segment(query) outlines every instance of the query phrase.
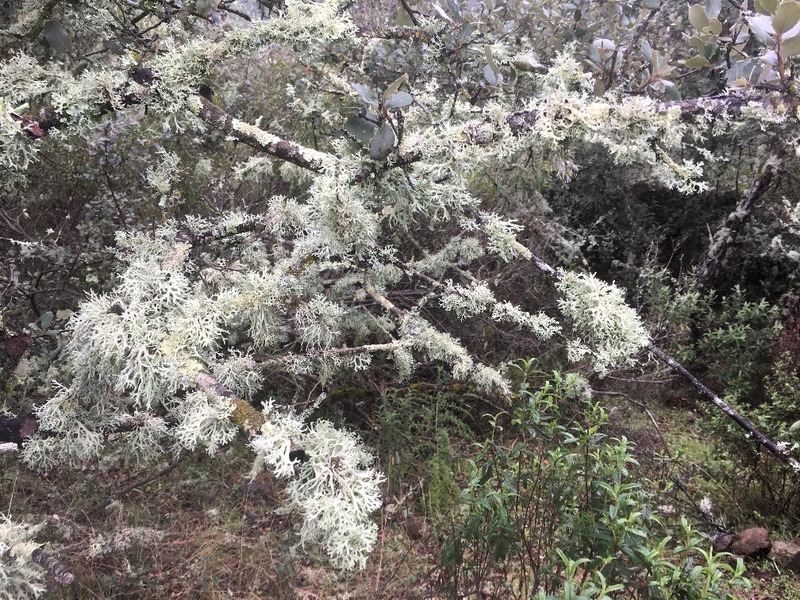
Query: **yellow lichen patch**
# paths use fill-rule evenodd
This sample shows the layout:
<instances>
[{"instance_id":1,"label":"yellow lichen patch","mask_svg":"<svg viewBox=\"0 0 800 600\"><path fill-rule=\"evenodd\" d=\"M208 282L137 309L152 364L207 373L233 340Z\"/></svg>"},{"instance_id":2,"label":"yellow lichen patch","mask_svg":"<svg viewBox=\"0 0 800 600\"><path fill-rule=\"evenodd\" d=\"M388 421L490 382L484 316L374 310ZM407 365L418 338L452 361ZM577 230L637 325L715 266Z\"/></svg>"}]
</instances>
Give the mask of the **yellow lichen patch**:
<instances>
[{"instance_id":1,"label":"yellow lichen patch","mask_svg":"<svg viewBox=\"0 0 800 600\"><path fill-rule=\"evenodd\" d=\"M259 431L265 421L264 415L245 400L238 398L229 399L235 408L231 418L238 426L249 431Z\"/></svg>"},{"instance_id":2,"label":"yellow lichen patch","mask_svg":"<svg viewBox=\"0 0 800 600\"><path fill-rule=\"evenodd\" d=\"M266 148L271 145L273 145L282 141L279 137L269 133L263 130L258 127L237 119L233 119L231 125L233 130L242 134L245 136L254 140L260 145Z\"/></svg>"}]
</instances>

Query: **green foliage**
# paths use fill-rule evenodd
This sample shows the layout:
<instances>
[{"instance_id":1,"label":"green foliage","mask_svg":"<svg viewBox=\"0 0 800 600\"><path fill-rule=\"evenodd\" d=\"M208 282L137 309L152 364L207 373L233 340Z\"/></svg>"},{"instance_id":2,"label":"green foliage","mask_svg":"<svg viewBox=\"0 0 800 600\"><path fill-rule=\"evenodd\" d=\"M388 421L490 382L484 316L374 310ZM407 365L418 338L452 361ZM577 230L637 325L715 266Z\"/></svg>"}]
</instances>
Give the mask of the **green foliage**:
<instances>
[{"instance_id":1,"label":"green foliage","mask_svg":"<svg viewBox=\"0 0 800 600\"><path fill-rule=\"evenodd\" d=\"M380 432L380 452L385 466L389 495L402 498L410 492L418 500L417 505L424 515L434 520L447 513L456 501L459 491L457 480L462 473L463 454L477 437L472 425L474 418L469 412L469 401L476 398L469 393L446 392L429 395L421 391L408 390L403 392L398 391L385 395L379 414ZM418 481L421 489L411 490L404 488L408 481Z\"/></svg>"},{"instance_id":2,"label":"green foliage","mask_svg":"<svg viewBox=\"0 0 800 600\"><path fill-rule=\"evenodd\" d=\"M652 510L653 496L632 478L630 470L636 463L627 439L609 439L602 430L608 419L600 406L591 400L574 398L575 378L556 373L538 389L529 386L536 374L528 361L518 366L523 376L519 399L512 413L490 417L492 437L481 445L479 454L470 462L472 475L443 534L443 583L454 597L492 591L513 598L589 598L694 599L732 598L730 587L745 584L741 560L734 568L708 548L709 542L693 531L687 520L681 520L676 539L663 533L664 528Z\"/></svg>"}]
</instances>

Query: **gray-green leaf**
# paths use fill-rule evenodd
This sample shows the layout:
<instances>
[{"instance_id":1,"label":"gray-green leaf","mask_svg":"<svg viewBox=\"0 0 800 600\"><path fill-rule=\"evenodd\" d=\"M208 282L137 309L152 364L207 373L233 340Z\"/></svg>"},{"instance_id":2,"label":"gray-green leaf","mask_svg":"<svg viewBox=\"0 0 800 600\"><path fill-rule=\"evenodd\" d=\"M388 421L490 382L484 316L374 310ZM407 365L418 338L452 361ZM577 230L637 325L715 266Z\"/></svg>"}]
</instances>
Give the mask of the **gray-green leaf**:
<instances>
[{"instance_id":1,"label":"gray-green leaf","mask_svg":"<svg viewBox=\"0 0 800 600\"><path fill-rule=\"evenodd\" d=\"M413 98L410 94L406 92L400 91L392 95L385 103L385 108L402 108L408 106L413 103Z\"/></svg>"},{"instance_id":2,"label":"gray-green leaf","mask_svg":"<svg viewBox=\"0 0 800 600\"><path fill-rule=\"evenodd\" d=\"M383 160L387 158L393 149L396 142L396 137L394 131L388 122L384 122L372 139L370 143L370 155L373 160Z\"/></svg>"},{"instance_id":3,"label":"gray-green leaf","mask_svg":"<svg viewBox=\"0 0 800 600\"><path fill-rule=\"evenodd\" d=\"M777 35L781 35L794 28L800 20L800 3L794 0L784 0L777 8L772 23L773 29Z\"/></svg>"},{"instance_id":4,"label":"gray-green leaf","mask_svg":"<svg viewBox=\"0 0 800 600\"><path fill-rule=\"evenodd\" d=\"M44 36L47 41L56 52L67 54L72 50L73 46L69 35L59 21L55 20L51 20L44 24L43 30Z\"/></svg>"},{"instance_id":5,"label":"gray-green leaf","mask_svg":"<svg viewBox=\"0 0 800 600\"><path fill-rule=\"evenodd\" d=\"M383 101L385 102L395 94L400 88L403 84L408 82L408 74L403 74L394 81L388 86L384 92L383 97Z\"/></svg>"},{"instance_id":6,"label":"gray-green leaf","mask_svg":"<svg viewBox=\"0 0 800 600\"><path fill-rule=\"evenodd\" d=\"M369 143L376 129L376 125L369 121L360 117L351 117L346 120L343 126L346 131L361 143L365 144Z\"/></svg>"},{"instance_id":7,"label":"gray-green leaf","mask_svg":"<svg viewBox=\"0 0 800 600\"><path fill-rule=\"evenodd\" d=\"M364 86L360 84L356 83L350 83L353 88L366 103L373 106L378 106L378 101L374 96L371 90Z\"/></svg>"}]
</instances>

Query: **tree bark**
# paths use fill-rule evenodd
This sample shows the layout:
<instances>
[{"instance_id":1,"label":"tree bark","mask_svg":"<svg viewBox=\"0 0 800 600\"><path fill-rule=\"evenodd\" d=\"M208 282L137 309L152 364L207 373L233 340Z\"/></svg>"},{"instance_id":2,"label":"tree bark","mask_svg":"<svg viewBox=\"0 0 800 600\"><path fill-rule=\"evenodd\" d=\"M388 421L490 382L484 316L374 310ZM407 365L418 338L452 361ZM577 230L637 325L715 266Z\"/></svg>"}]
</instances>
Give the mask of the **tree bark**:
<instances>
[{"instance_id":1,"label":"tree bark","mask_svg":"<svg viewBox=\"0 0 800 600\"><path fill-rule=\"evenodd\" d=\"M730 213L713 237L710 246L701 260L697 276L697 285L702 290L707 290L713 287L725 267L725 263L731 248L742 231L745 223L749 220L755 203L769 189L777 170L774 164L770 163L765 166L761 176L746 196L742 198L734 212Z\"/></svg>"}]
</instances>

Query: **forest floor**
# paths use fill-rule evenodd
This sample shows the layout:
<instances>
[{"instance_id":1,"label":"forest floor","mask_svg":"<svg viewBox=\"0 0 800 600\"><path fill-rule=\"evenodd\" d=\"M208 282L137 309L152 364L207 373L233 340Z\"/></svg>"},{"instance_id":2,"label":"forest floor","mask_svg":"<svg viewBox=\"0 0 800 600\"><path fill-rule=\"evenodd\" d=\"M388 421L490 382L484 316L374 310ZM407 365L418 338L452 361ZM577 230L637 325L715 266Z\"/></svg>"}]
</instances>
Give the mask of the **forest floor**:
<instances>
[{"instance_id":1,"label":"forest floor","mask_svg":"<svg viewBox=\"0 0 800 600\"><path fill-rule=\"evenodd\" d=\"M46 599L171 599L260 598L292 599L445 598L438 583L438 538L430 517L430 473L422 468L413 469L415 449L410 447L406 457L377 442L379 466L387 474L385 503L377 517L380 526L378 543L364 571L343 574L326 566L325 558L313 548L297 548L297 515L275 513L281 502L281 487L267 472L249 480L252 456L241 438L211 457L198 452L166 465L161 472L133 472L100 463L80 470L57 469L43 476L26 469L12 453L0 455L0 510L20 521L47 522L41 534L76 578L70 586L53 585ZM674 494L675 510L709 532L715 523L703 522L703 513L697 511L697 498L706 495L726 510L736 506L733 483L717 479L705 467L713 450L694 425L702 416L690 402L667 405L658 397L646 405L628 397L604 393L613 435L624 435L636 442L641 474L651 479L679 478L686 489ZM800 600L800 577L781 572L770 560L747 564L753 590L736 592L741 600ZM471 452L468 440L453 441L452 453L464 458ZM720 525L732 517L718 512L708 518ZM364 436L370 443L370 433L365 426ZM434 445L436 438L419 443Z\"/></svg>"}]
</instances>

